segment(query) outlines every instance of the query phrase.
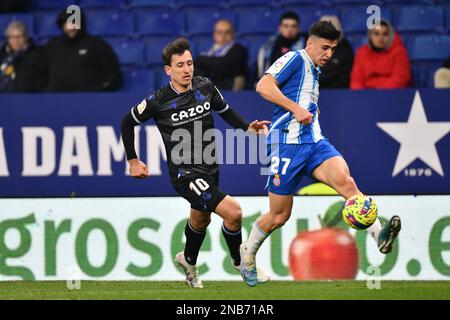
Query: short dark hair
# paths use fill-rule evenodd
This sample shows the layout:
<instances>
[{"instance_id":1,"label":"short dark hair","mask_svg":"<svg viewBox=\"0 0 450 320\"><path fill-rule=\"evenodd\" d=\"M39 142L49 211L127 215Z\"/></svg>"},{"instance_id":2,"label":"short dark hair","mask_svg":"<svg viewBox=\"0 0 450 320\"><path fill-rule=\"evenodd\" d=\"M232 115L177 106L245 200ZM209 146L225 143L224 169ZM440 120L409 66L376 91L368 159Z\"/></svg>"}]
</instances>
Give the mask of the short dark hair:
<instances>
[{"instance_id":1,"label":"short dark hair","mask_svg":"<svg viewBox=\"0 0 450 320\"><path fill-rule=\"evenodd\" d=\"M336 28L330 21L320 21L315 23L311 26L311 27L309 31L309 36L315 36L329 40L335 40L339 39L341 32L338 30Z\"/></svg>"},{"instance_id":2,"label":"short dark hair","mask_svg":"<svg viewBox=\"0 0 450 320\"><path fill-rule=\"evenodd\" d=\"M389 23L387 21L383 20L381 20L380 23L380 25L385 27L389 28Z\"/></svg>"},{"instance_id":3,"label":"short dark hair","mask_svg":"<svg viewBox=\"0 0 450 320\"><path fill-rule=\"evenodd\" d=\"M281 24L283 20L287 19L291 19L297 21L298 23L300 22L300 18L299 17L295 12L291 11L287 11L281 15L279 20L279 24Z\"/></svg>"},{"instance_id":4,"label":"short dark hair","mask_svg":"<svg viewBox=\"0 0 450 320\"><path fill-rule=\"evenodd\" d=\"M181 37L166 45L162 52L162 56L164 64L170 66L171 64L172 56L176 54L176 55L180 55L187 51L191 52L190 45L187 39L182 37Z\"/></svg>"}]
</instances>

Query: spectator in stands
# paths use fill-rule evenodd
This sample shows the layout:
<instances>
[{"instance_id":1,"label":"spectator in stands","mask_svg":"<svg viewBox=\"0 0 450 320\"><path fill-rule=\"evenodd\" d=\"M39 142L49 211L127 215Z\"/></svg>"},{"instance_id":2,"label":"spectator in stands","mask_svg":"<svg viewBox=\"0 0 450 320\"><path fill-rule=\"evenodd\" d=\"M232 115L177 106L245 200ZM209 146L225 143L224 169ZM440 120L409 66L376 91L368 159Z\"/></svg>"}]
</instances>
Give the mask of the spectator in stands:
<instances>
[{"instance_id":1,"label":"spectator in stands","mask_svg":"<svg viewBox=\"0 0 450 320\"><path fill-rule=\"evenodd\" d=\"M233 26L231 22L227 20L218 20L214 27L214 43L210 50L202 53L194 61L196 75L205 76L211 79L217 85L219 89L238 91L243 89L246 83L248 54L247 49L235 41L235 34Z\"/></svg>"},{"instance_id":2,"label":"spectator in stands","mask_svg":"<svg viewBox=\"0 0 450 320\"><path fill-rule=\"evenodd\" d=\"M5 32L6 42L0 49L0 92L28 92L38 90L36 71L38 59L38 49L35 45L32 39L28 37L27 27L23 22L17 21L13 21L8 26Z\"/></svg>"},{"instance_id":3,"label":"spectator in stands","mask_svg":"<svg viewBox=\"0 0 450 320\"><path fill-rule=\"evenodd\" d=\"M367 89L374 88L378 89L387 88L402 88L410 86L412 77L411 71L411 67L407 51L398 33L396 33L390 23L382 19L380 25L368 31L368 43L357 50L351 75L351 89Z\"/></svg>"},{"instance_id":4,"label":"spectator in stands","mask_svg":"<svg viewBox=\"0 0 450 320\"><path fill-rule=\"evenodd\" d=\"M337 16L329 16L325 15L320 18L321 21L330 21L341 33L338 44L331 59L321 70L319 78L319 83L321 88L349 88L350 82L350 78L353 62L353 51L350 43L344 36L340 22Z\"/></svg>"},{"instance_id":5,"label":"spectator in stands","mask_svg":"<svg viewBox=\"0 0 450 320\"><path fill-rule=\"evenodd\" d=\"M114 51L110 45L101 38L92 36L87 33L84 13L82 12L79 26L76 26L76 21L64 10L57 16L57 23L63 34L50 40L44 48L40 66L40 73L44 86L43 91L50 91L68 92L83 91L109 91L119 89L121 77L118 59Z\"/></svg>"},{"instance_id":6,"label":"spectator in stands","mask_svg":"<svg viewBox=\"0 0 450 320\"><path fill-rule=\"evenodd\" d=\"M443 64L441 68L437 69L435 73L434 74L434 87L437 88L450 88L450 55L445 62Z\"/></svg>"},{"instance_id":7,"label":"spectator in stands","mask_svg":"<svg viewBox=\"0 0 450 320\"><path fill-rule=\"evenodd\" d=\"M279 21L278 33L270 37L261 47L258 53L257 64L258 78L261 78L269 67L280 57L289 51L303 49L306 44L307 36L300 31L300 20L298 15L294 12L289 11L282 14Z\"/></svg>"}]
</instances>

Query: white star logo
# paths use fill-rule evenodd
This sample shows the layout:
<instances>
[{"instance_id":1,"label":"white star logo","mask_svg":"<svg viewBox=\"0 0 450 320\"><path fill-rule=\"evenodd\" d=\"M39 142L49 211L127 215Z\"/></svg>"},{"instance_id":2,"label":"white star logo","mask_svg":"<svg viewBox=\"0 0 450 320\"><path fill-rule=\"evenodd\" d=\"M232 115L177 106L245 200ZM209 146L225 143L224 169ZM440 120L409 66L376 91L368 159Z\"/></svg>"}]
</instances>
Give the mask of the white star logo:
<instances>
[{"instance_id":1,"label":"white star logo","mask_svg":"<svg viewBox=\"0 0 450 320\"><path fill-rule=\"evenodd\" d=\"M440 175L444 177L444 172L435 145L437 142L450 132L450 122L428 122L420 95L418 91L416 91L409 117L407 122L377 123L377 126L387 133L398 142L400 143L400 147L392 175L395 176L415 160L420 159Z\"/></svg>"}]
</instances>

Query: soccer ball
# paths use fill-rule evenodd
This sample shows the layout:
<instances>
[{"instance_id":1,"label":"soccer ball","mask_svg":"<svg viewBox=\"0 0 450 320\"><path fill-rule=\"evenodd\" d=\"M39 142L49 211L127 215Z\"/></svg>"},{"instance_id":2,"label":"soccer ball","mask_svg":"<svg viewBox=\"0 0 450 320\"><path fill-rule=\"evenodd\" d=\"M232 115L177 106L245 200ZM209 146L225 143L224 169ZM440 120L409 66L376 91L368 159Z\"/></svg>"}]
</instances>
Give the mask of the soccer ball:
<instances>
[{"instance_id":1,"label":"soccer ball","mask_svg":"<svg viewBox=\"0 0 450 320\"><path fill-rule=\"evenodd\" d=\"M342 211L342 215L344 220L346 224L355 229L360 230L366 229L372 225L376 220L378 215L378 211L377 206L374 200L369 197L363 196L356 196L347 200Z\"/></svg>"}]
</instances>

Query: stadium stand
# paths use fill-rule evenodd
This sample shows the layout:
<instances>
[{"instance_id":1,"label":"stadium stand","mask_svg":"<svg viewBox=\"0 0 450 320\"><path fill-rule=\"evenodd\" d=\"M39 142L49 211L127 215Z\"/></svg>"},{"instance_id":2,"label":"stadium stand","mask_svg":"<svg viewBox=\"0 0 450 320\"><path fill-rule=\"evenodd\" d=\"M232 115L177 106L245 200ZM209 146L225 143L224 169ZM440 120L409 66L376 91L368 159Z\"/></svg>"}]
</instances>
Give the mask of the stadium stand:
<instances>
[{"instance_id":1,"label":"stadium stand","mask_svg":"<svg viewBox=\"0 0 450 320\"><path fill-rule=\"evenodd\" d=\"M214 25L218 20L225 19L230 21L234 25L236 25L236 13L230 10L224 10L216 9L212 10L207 8L190 8L186 10L186 25L189 36L198 35L202 35L211 34L213 30Z\"/></svg>"},{"instance_id":2,"label":"stadium stand","mask_svg":"<svg viewBox=\"0 0 450 320\"><path fill-rule=\"evenodd\" d=\"M249 53L249 70L253 69L259 47L264 40L276 30L280 13L289 10L297 12L301 19L301 28L305 33L311 24L324 14L336 15L341 19L344 31L354 50L366 42L366 17L367 1L353 0L166 0L34 0L32 12L26 13L14 13L0 14L0 41L4 41L3 31L11 20L23 20L28 27L30 35L34 37L38 44L43 44L50 38L60 33L55 23L56 13L62 8L72 4L80 5L86 12L90 32L104 38L114 46L123 68L134 70L134 76L126 77L125 82L126 91L133 87L134 80L142 79L141 72L145 68L156 78L151 81L154 85L166 80L164 76L158 78L159 71L154 70L161 67L161 49L167 41L178 36L185 36L191 41L194 56L207 48L212 43L211 34L215 21L223 18L231 20L236 29L238 41L247 46ZM441 64L444 57L450 55L450 44L448 40L450 32L450 0L378 0L371 3L380 6L382 17L390 21L403 38L410 55L416 87L429 87L430 69ZM126 83L127 79L133 80L131 84Z\"/></svg>"}]
</instances>

